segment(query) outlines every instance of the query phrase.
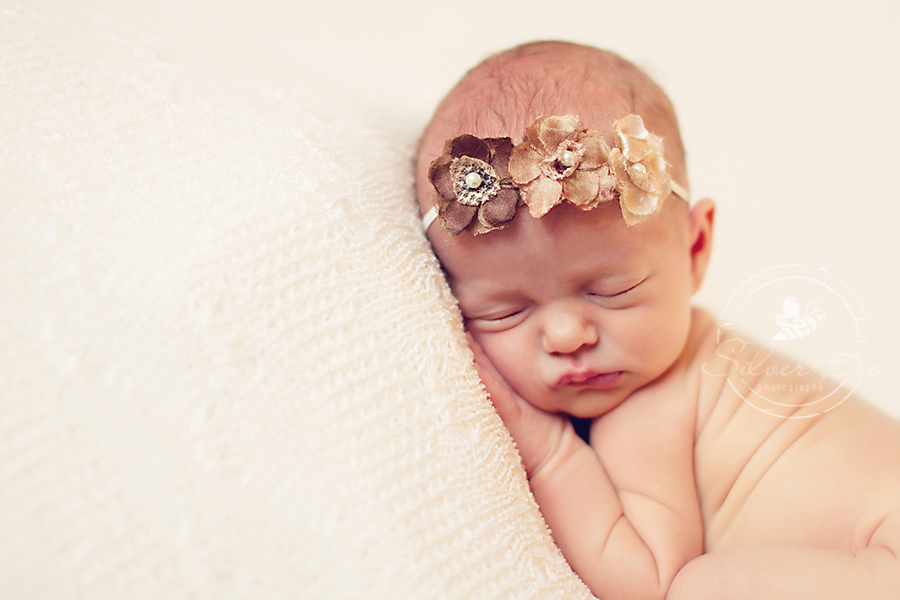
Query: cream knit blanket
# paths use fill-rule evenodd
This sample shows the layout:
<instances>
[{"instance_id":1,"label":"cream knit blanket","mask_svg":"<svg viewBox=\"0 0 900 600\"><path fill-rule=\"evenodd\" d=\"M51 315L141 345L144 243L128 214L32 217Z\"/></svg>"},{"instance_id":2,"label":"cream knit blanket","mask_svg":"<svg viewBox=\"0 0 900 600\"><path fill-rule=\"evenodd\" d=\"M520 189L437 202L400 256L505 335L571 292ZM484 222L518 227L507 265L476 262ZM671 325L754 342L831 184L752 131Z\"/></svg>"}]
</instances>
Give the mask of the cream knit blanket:
<instances>
[{"instance_id":1,"label":"cream knit blanket","mask_svg":"<svg viewBox=\"0 0 900 600\"><path fill-rule=\"evenodd\" d=\"M71 9L59 2L0 2L0 597L11 599L330 598L590 598L554 546L530 494L512 442L479 386L452 299L422 233L413 204L410 162L421 123L308 67L303 57L247 55L265 30L249 31L246 40L221 40L208 32L200 45L187 25L220 6L198 2L170 6L172 29L144 29L138 1L113 12Z\"/></svg>"}]
</instances>

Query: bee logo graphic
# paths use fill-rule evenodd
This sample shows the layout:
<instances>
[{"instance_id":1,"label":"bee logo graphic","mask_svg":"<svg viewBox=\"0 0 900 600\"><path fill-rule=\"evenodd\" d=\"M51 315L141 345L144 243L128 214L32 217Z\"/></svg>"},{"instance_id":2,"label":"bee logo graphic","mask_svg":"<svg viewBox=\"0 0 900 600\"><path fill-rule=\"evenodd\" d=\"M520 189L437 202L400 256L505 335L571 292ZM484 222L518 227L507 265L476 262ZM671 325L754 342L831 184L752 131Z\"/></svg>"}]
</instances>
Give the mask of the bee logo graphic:
<instances>
[{"instance_id":1,"label":"bee logo graphic","mask_svg":"<svg viewBox=\"0 0 900 600\"><path fill-rule=\"evenodd\" d=\"M786 297L783 302L782 307L783 312L775 317L775 322L781 329L772 337L772 341L783 341L800 339L811 335L816 329L819 322L825 317L825 313L815 301L808 304L803 316L800 315L800 302L794 297Z\"/></svg>"},{"instance_id":2,"label":"bee logo graphic","mask_svg":"<svg viewBox=\"0 0 900 600\"><path fill-rule=\"evenodd\" d=\"M763 270L744 281L729 299L718 321L716 354L724 363L704 363L703 372L708 375L724 377L728 386L749 406L765 414L782 419L808 419L835 409L857 390L864 376L877 374L877 367L868 367L862 362L866 343L863 332L868 319L859 299L845 283L823 268L810 268L803 265L787 264ZM741 330L767 331L768 342L748 360L739 361L739 353L753 343L741 338ZM801 394L802 406L785 401L785 394ZM788 353L795 354L797 358L787 358Z\"/></svg>"}]
</instances>

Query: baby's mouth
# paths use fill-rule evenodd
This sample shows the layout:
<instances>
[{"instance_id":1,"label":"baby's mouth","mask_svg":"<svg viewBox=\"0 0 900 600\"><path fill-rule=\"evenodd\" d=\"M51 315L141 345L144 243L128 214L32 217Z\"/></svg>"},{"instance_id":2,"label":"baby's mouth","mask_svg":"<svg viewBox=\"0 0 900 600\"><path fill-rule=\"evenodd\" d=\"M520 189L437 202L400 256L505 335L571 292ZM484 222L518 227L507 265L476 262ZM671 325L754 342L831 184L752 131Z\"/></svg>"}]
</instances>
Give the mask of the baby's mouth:
<instances>
[{"instance_id":1,"label":"baby's mouth","mask_svg":"<svg viewBox=\"0 0 900 600\"><path fill-rule=\"evenodd\" d=\"M562 376L553 387L558 388L569 386L597 389L605 389L616 386L622 378L623 371L602 372L594 371L588 371L577 373L569 373Z\"/></svg>"}]
</instances>

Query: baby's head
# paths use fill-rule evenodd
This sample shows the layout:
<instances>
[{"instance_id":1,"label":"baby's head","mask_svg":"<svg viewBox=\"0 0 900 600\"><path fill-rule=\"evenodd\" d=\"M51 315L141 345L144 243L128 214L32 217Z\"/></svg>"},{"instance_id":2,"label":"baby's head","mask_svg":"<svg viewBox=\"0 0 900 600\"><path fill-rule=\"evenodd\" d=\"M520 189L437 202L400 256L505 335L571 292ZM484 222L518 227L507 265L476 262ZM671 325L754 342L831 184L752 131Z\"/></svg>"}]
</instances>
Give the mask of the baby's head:
<instances>
[{"instance_id":1,"label":"baby's head","mask_svg":"<svg viewBox=\"0 0 900 600\"><path fill-rule=\"evenodd\" d=\"M572 44L550 42L524 45L491 58L469 72L442 102L423 136L417 163L417 192L423 215L440 208L440 217L427 231L461 307L468 329L508 384L532 404L551 411L592 418L614 407L633 391L655 380L680 359L690 327L690 298L702 280L709 254L713 204L707 201L688 207L684 155L674 111L666 95L639 69L611 53Z\"/></svg>"},{"instance_id":2,"label":"baby's head","mask_svg":"<svg viewBox=\"0 0 900 600\"><path fill-rule=\"evenodd\" d=\"M614 54L591 47L559 42L539 42L518 47L491 57L473 69L453 88L440 105L423 135L417 166L419 199L424 213L433 202L434 191L427 175L430 163L441 155L446 141L464 133L481 138L510 138L513 144L522 143L528 127L541 117L577 115L584 126L596 132L611 144L615 143L614 122L632 114L640 116L647 130L664 139L665 155L672 180L684 188L688 188L682 143L674 109L664 92L647 76L635 66Z\"/></svg>"}]
</instances>

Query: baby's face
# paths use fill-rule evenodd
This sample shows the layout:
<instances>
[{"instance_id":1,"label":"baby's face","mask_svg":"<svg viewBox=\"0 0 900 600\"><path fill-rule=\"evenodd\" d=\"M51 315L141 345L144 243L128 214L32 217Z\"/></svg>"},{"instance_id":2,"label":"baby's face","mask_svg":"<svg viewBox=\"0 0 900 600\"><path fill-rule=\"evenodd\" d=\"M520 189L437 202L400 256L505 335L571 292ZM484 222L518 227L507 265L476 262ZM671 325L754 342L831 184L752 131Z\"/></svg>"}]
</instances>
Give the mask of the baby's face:
<instances>
[{"instance_id":1,"label":"baby's face","mask_svg":"<svg viewBox=\"0 0 900 600\"><path fill-rule=\"evenodd\" d=\"M661 211L636 226L626 226L615 202L585 212L569 205L560 205L538 220L522 208L509 228L474 237L466 233L452 238L442 231L432 232L432 242L448 274L469 331L509 385L534 406L553 412L563 412L581 417L595 417L615 407L633 391L655 380L677 360L685 344L690 324L690 300L693 290L690 232L687 206L671 196Z\"/></svg>"}]
</instances>

